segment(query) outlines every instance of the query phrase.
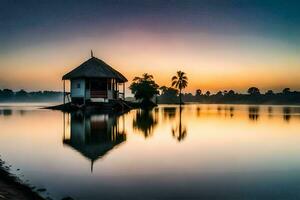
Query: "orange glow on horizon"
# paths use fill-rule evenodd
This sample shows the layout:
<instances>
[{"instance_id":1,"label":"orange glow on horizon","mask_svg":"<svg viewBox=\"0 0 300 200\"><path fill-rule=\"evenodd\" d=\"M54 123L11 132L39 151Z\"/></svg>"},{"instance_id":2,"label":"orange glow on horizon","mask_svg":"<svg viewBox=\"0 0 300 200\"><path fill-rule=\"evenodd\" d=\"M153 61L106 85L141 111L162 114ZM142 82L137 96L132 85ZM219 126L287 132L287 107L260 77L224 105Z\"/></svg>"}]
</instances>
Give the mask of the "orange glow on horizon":
<instances>
[{"instance_id":1,"label":"orange glow on horizon","mask_svg":"<svg viewBox=\"0 0 300 200\"><path fill-rule=\"evenodd\" d=\"M61 76L76 67L89 58L90 49L93 49L95 56L105 61L126 76L129 81L128 86L134 77L146 73L154 75L155 81L160 85L170 86L170 80L177 70L181 70L187 73L189 80L189 84L185 91L194 93L198 88L204 91L209 90L213 92L232 89L239 92L245 92L249 86L257 86L263 91L269 89L280 91L283 87L289 87L293 90L300 90L299 82L300 76L298 68L300 64L300 60L295 51L284 44L274 41L262 41L258 38L253 38L245 42L244 38L225 38L203 34L191 34L187 35L177 34L158 34L133 31L111 35L101 38L78 38L42 44L17 50L12 54L1 57L0 68L1 77L0 88L6 87L15 89L40 90L61 90ZM251 44L251 41L256 41L256 45Z\"/></svg>"}]
</instances>

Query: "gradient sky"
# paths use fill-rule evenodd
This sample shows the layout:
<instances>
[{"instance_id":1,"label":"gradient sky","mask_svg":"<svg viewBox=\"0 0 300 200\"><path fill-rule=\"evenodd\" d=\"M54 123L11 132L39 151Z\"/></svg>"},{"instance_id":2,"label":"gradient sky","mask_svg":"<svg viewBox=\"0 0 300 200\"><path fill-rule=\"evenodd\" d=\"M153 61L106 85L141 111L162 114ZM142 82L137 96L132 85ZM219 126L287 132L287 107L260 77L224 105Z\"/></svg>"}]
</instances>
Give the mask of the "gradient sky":
<instances>
[{"instance_id":1,"label":"gradient sky","mask_svg":"<svg viewBox=\"0 0 300 200\"><path fill-rule=\"evenodd\" d=\"M289 87L293 90L300 90L300 1L284 0L222 0L209 0L205 1L197 0L164 0L132 1L126 0L88 1L66 0L62 1L44 0L31 1L1 0L0 5L0 88L8 87L13 89L42 90L61 90L62 86L61 76L90 57L90 49L94 50L94 55L116 68L130 80L136 75L140 75L145 72L153 74L157 82L161 85L170 85L170 78L178 69L186 72L189 78L189 85L185 92L193 92L198 88L215 92L219 90L232 89L243 92L250 86L258 86L263 91L269 88L279 92L283 87Z\"/></svg>"}]
</instances>

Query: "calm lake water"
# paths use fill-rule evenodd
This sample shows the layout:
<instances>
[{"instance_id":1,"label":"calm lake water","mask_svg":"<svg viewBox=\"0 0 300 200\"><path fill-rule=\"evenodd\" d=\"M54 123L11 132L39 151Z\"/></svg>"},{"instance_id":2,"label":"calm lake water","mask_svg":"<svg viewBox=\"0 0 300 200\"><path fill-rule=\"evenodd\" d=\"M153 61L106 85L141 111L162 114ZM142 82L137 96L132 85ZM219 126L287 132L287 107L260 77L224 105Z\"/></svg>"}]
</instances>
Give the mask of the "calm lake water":
<instances>
[{"instance_id":1,"label":"calm lake water","mask_svg":"<svg viewBox=\"0 0 300 200\"><path fill-rule=\"evenodd\" d=\"M71 196L75 199L265 199L300 199L300 107L292 106L208 105L186 105L181 109L176 106L160 106L149 112L133 110L121 116L97 114L85 114L79 113L67 114L57 111L44 110L33 104L0 104L0 151L1 157L8 165L12 165L11 172L19 177L23 181L37 188L47 188L46 192L41 192L45 197L49 196L55 199Z\"/></svg>"}]
</instances>

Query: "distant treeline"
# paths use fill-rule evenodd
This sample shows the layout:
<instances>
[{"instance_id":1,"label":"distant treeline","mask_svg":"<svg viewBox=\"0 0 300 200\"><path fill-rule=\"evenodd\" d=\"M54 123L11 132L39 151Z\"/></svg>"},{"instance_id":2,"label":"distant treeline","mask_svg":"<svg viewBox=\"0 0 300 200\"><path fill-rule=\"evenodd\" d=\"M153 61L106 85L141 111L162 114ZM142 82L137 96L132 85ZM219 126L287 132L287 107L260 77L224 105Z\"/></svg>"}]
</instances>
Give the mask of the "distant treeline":
<instances>
[{"instance_id":1,"label":"distant treeline","mask_svg":"<svg viewBox=\"0 0 300 200\"><path fill-rule=\"evenodd\" d=\"M14 91L9 89L5 89L1 90L0 88L0 102L37 102L44 101L42 102L57 101L62 101L63 95L63 93L62 92L50 91L42 91L28 92L24 90Z\"/></svg>"},{"instance_id":2,"label":"distant treeline","mask_svg":"<svg viewBox=\"0 0 300 200\"><path fill-rule=\"evenodd\" d=\"M260 91L257 87L252 87L248 89L246 94L237 93L232 90L226 91L220 91L212 95L209 91L203 93L200 89L196 90L195 94L189 93L182 94L182 98L183 102L195 102L204 103L239 104L300 104L300 92L296 91L292 91L288 88L283 89L282 92L276 93L270 90L263 94ZM179 103L179 97L178 90L171 87L166 87L164 86L160 88L160 94L157 98L157 103Z\"/></svg>"}]
</instances>

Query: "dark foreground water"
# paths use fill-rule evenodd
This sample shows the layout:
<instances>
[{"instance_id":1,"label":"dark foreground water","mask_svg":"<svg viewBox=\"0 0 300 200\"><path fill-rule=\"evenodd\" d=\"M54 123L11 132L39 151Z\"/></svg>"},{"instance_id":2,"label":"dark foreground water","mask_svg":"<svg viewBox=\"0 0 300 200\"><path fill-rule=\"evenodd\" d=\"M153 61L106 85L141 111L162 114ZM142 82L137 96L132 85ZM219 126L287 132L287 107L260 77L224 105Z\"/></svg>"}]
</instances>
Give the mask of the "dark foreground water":
<instances>
[{"instance_id":1,"label":"dark foreground water","mask_svg":"<svg viewBox=\"0 0 300 200\"><path fill-rule=\"evenodd\" d=\"M11 165L11 171L24 181L37 188L47 188L42 194L58 200L69 195L75 199L259 199L300 199L300 107L288 106L202 105L186 105L181 109L176 106L161 106L149 112L133 110L126 114L120 116L99 114L95 115L78 113L70 114L64 114L58 111L42 110L33 104L4 105L0 106L0 150L1 158Z\"/></svg>"}]
</instances>

